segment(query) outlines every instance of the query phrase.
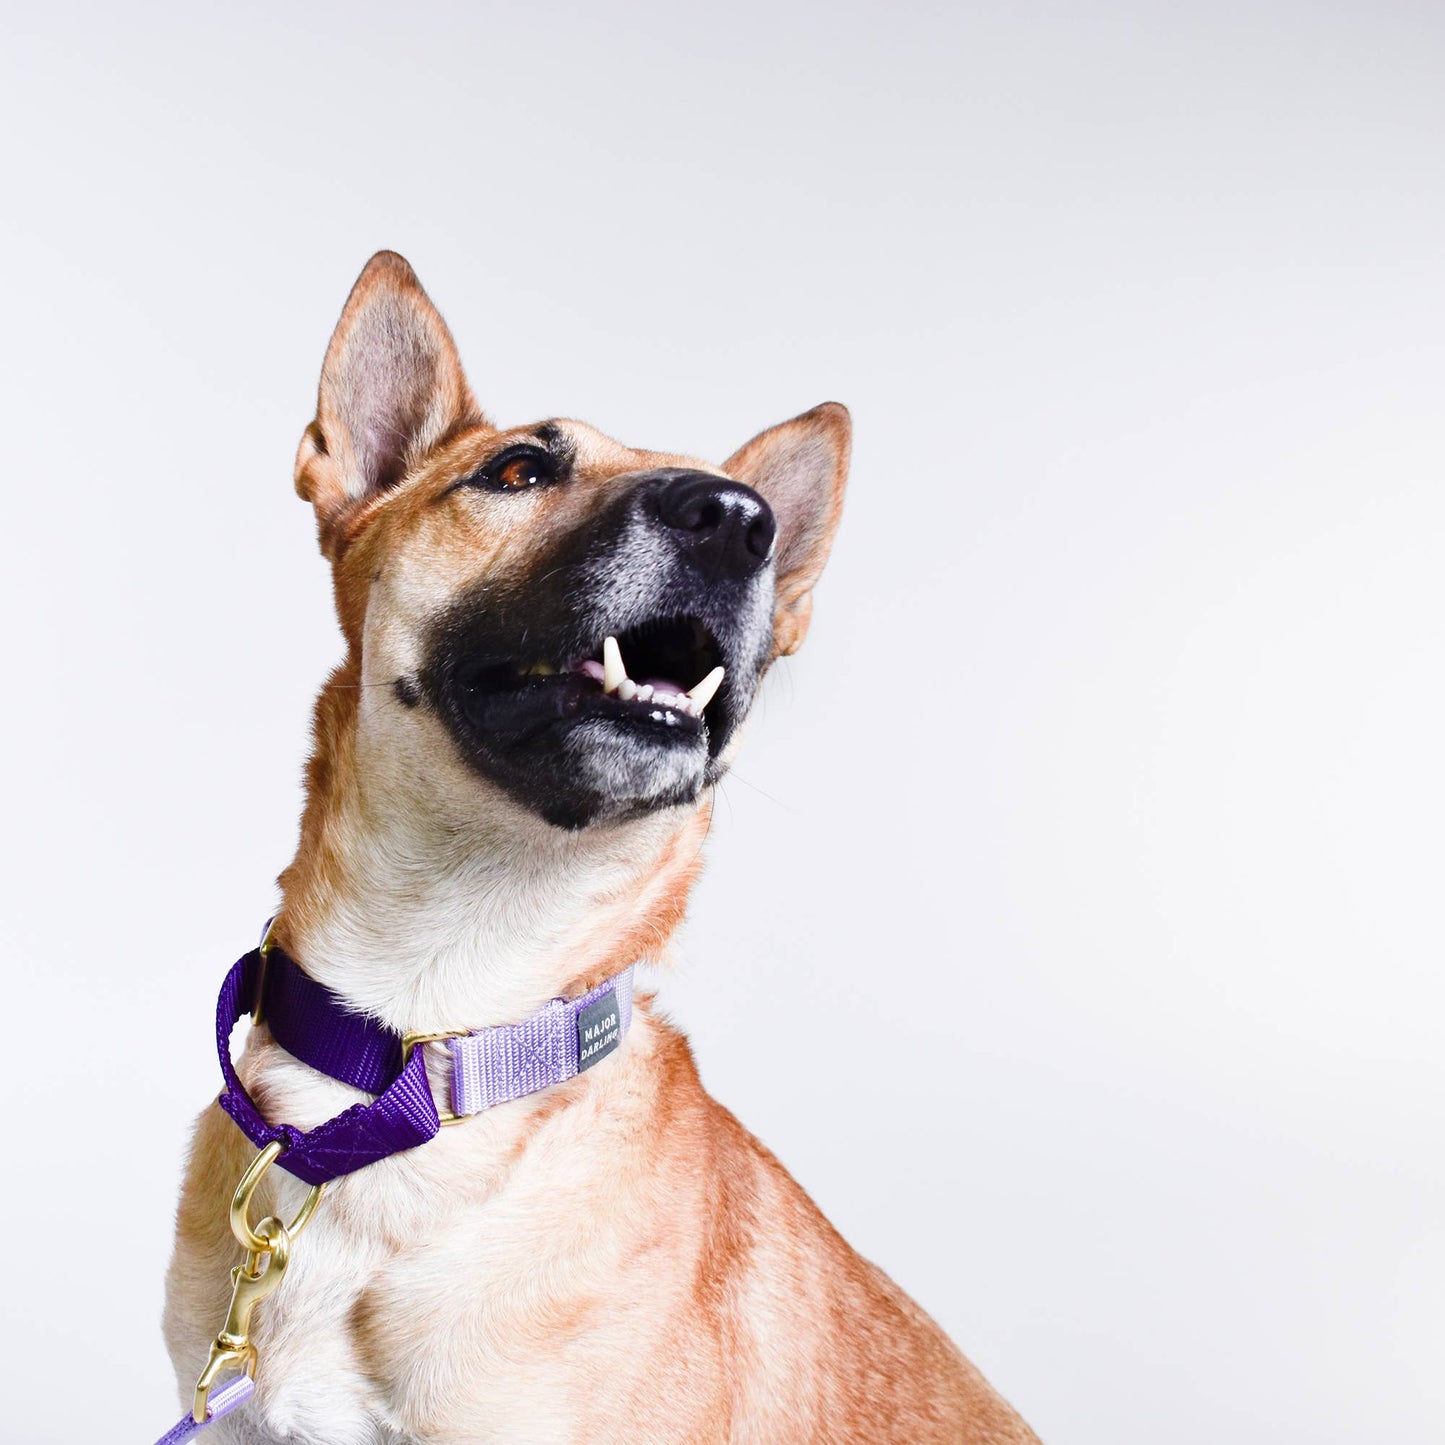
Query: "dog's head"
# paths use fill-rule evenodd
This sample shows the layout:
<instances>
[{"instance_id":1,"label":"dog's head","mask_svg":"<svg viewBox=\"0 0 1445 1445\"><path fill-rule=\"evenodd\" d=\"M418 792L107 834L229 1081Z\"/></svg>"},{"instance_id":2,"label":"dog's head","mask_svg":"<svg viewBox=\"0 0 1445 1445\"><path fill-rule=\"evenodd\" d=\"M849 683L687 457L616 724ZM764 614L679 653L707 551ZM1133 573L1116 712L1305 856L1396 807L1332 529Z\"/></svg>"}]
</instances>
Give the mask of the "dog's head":
<instances>
[{"instance_id":1,"label":"dog's head","mask_svg":"<svg viewBox=\"0 0 1445 1445\"><path fill-rule=\"evenodd\" d=\"M494 785L546 822L571 829L690 802L719 777L766 667L802 643L813 593L839 519L849 453L849 418L843 406L828 403L756 436L719 468L684 456L634 450L579 422L559 419L507 430L490 424L474 402L449 332L404 259L385 251L372 259L355 285L326 354L315 421L306 429L297 458L296 489L316 507L323 549L335 566L338 606L361 692L358 747L377 766L401 774L420 757L447 774L450 792Z\"/></svg>"}]
</instances>

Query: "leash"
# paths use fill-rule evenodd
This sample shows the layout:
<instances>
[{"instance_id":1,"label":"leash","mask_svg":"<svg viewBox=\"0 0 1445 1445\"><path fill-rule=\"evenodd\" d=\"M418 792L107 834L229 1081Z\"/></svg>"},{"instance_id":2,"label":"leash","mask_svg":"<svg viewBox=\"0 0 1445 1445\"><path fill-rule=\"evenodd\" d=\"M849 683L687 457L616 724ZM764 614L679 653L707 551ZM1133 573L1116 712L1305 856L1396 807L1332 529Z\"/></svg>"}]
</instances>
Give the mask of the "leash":
<instances>
[{"instance_id":1,"label":"leash","mask_svg":"<svg viewBox=\"0 0 1445 1445\"><path fill-rule=\"evenodd\" d=\"M434 1139L442 1127L570 1079L615 1052L631 1026L634 967L630 966L575 1000L554 999L524 1022L475 1030L397 1033L355 1010L310 976L275 944L270 923L261 943L228 970L217 999L216 1040L224 1087L217 1101L259 1151L237 1185L229 1211L230 1228L246 1256L232 1271L231 1304L197 1383L193 1409L155 1444L179 1445L245 1403L254 1392L258 1355L250 1336L253 1311L283 1282L294 1242L310 1221L330 1181ZM249 1013L254 1025L265 1021L277 1043L305 1065L374 1096L370 1103L357 1103L311 1130L268 1123L243 1085L232 1062L229 1039L236 1024ZM253 1227L249 1221L250 1203L260 1180L274 1163L311 1186L290 1224L268 1215ZM451 1061L450 1109L438 1109L426 1071L425 1045L445 1043ZM218 1389L217 1381L234 1373L237 1377Z\"/></svg>"},{"instance_id":2,"label":"leash","mask_svg":"<svg viewBox=\"0 0 1445 1445\"><path fill-rule=\"evenodd\" d=\"M254 1390L254 1378L247 1374L242 1374L215 1393L209 1402L204 1420L197 1422L192 1414L185 1415L176 1425L157 1441L155 1445L182 1445L208 1426L243 1405L250 1397Z\"/></svg>"}]
</instances>

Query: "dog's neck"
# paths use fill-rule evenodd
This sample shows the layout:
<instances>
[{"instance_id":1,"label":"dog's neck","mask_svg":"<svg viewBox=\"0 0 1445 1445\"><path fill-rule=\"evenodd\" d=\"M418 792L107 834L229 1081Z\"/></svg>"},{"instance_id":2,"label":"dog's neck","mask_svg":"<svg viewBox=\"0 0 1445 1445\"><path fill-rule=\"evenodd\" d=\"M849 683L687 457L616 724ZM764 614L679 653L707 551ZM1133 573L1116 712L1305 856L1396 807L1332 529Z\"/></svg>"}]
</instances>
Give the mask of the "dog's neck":
<instances>
[{"instance_id":1,"label":"dog's neck","mask_svg":"<svg viewBox=\"0 0 1445 1445\"><path fill-rule=\"evenodd\" d=\"M477 1028L524 1019L553 997L577 995L643 957L658 958L685 911L709 817L710 801L631 822L571 832L548 826L499 795L484 791L486 805L461 818L399 792L394 775L381 782L358 756L356 693L330 690L318 703L317 752L308 771L308 794L297 857L282 876L283 901L277 920L277 939L308 973L353 1005L399 1031Z\"/></svg>"}]
</instances>

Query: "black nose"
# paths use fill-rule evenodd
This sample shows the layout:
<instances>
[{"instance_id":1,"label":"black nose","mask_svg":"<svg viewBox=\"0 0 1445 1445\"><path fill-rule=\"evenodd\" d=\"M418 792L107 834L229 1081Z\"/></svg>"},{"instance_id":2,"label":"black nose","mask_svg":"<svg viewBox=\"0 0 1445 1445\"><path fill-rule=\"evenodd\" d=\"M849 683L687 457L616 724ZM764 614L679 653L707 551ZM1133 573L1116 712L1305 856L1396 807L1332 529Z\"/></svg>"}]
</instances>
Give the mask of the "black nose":
<instances>
[{"instance_id":1,"label":"black nose","mask_svg":"<svg viewBox=\"0 0 1445 1445\"><path fill-rule=\"evenodd\" d=\"M682 472L669 475L656 495L657 516L687 555L709 575L743 578L758 570L769 557L777 529L772 509L761 495L741 483L700 472Z\"/></svg>"}]
</instances>

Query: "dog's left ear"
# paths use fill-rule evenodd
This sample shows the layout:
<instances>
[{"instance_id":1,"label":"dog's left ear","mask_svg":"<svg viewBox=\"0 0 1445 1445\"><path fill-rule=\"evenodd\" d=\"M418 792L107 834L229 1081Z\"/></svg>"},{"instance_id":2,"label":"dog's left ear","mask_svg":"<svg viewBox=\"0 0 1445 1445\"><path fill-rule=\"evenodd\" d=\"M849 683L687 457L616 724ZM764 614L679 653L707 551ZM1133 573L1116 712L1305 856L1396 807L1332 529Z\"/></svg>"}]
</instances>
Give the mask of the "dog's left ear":
<instances>
[{"instance_id":1,"label":"dog's left ear","mask_svg":"<svg viewBox=\"0 0 1445 1445\"><path fill-rule=\"evenodd\" d=\"M812 590L825 565L841 515L851 447L851 421L847 407L831 401L757 435L723 464L723 471L764 495L773 509L778 524L774 640L776 655L787 655L797 650L807 633L812 609Z\"/></svg>"},{"instance_id":2,"label":"dog's left ear","mask_svg":"<svg viewBox=\"0 0 1445 1445\"><path fill-rule=\"evenodd\" d=\"M316 418L305 430L295 462L296 491L315 506L323 551L335 558L345 546L348 522L367 501L396 484L436 446L458 428L484 422L466 380L451 334L405 258L384 250L371 258L353 287L328 348L321 375Z\"/></svg>"}]
</instances>

